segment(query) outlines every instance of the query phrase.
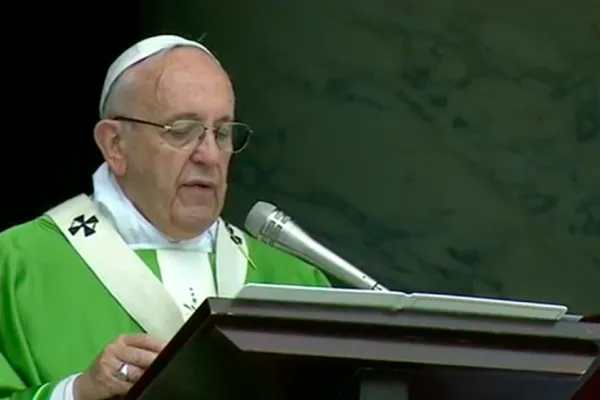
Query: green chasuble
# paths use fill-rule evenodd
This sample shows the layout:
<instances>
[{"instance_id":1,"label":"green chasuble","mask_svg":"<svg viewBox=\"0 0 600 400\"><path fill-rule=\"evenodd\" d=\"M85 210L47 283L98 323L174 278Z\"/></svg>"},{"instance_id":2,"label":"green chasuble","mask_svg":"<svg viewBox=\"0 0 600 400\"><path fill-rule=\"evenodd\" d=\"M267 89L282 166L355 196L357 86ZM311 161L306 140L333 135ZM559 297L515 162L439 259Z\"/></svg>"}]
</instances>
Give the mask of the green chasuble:
<instances>
[{"instance_id":1,"label":"green chasuble","mask_svg":"<svg viewBox=\"0 0 600 400\"><path fill-rule=\"evenodd\" d=\"M73 374L85 371L103 348L120 334L142 332L142 328L128 315L98 279L54 223L47 217L40 218L12 228L0 234L0 399L47 399L57 382ZM285 253L264 244L246 234L245 238L250 258L255 266L247 268L246 283L268 283L313 286L329 286L326 277L317 269ZM155 250L136 250L137 254L160 280L160 271Z\"/></svg>"}]
</instances>

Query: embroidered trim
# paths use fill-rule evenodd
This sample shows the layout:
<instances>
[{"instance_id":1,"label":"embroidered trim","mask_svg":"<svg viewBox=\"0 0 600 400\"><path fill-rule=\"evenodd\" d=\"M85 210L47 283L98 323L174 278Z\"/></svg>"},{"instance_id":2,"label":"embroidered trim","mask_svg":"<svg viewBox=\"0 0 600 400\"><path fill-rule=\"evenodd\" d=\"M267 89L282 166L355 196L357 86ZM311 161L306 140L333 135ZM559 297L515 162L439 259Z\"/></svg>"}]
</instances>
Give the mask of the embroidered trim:
<instances>
[{"instance_id":1,"label":"embroidered trim","mask_svg":"<svg viewBox=\"0 0 600 400\"><path fill-rule=\"evenodd\" d=\"M247 253L243 248L242 246L243 240L240 236L237 235L231 225L227 222L223 221L228 232L229 232L230 238L234 243L253 269L257 269L256 265Z\"/></svg>"},{"instance_id":2,"label":"embroidered trim","mask_svg":"<svg viewBox=\"0 0 600 400\"><path fill-rule=\"evenodd\" d=\"M196 295L193 288L191 286L189 289L190 293L191 303L187 303L183 304L184 308L185 308L193 313L194 312L195 312L198 306L198 303Z\"/></svg>"}]
</instances>

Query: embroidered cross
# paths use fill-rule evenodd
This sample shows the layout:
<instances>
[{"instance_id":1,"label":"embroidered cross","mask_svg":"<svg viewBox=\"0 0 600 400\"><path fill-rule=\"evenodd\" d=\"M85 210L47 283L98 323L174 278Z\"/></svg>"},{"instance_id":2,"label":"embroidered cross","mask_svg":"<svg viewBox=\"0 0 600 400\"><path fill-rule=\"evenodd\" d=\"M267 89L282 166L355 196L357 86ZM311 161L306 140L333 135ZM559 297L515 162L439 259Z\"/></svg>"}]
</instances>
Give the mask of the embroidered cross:
<instances>
[{"instance_id":1,"label":"embroidered cross","mask_svg":"<svg viewBox=\"0 0 600 400\"><path fill-rule=\"evenodd\" d=\"M88 237L92 235L96 232L95 228L98 222L99 222L96 216L94 215L86 219L84 215L82 214L74 218L69 228L69 232L74 236L82 229L85 237Z\"/></svg>"}]
</instances>

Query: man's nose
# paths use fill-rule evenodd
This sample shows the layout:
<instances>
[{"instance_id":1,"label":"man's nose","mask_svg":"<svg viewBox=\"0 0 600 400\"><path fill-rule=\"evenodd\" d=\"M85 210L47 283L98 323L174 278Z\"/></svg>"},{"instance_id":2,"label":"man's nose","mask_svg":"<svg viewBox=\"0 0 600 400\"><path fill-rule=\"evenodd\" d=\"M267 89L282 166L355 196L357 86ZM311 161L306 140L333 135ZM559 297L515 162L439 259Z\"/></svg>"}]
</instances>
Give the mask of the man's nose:
<instances>
[{"instance_id":1,"label":"man's nose","mask_svg":"<svg viewBox=\"0 0 600 400\"><path fill-rule=\"evenodd\" d=\"M200 143L196 146L192 155L191 160L196 163L210 165L217 165L220 160L222 151L219 147L216 141L214 133L211 130L207 130L203 138Z\"/></svg>"}]
</instances>

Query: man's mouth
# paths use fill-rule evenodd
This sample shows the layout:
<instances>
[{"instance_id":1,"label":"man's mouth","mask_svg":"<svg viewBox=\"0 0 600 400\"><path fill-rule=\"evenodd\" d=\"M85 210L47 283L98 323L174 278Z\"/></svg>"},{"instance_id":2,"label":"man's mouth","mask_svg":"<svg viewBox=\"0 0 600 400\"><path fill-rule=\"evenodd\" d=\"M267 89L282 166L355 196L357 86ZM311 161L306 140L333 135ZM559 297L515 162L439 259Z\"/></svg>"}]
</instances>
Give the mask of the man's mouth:
<instances>
[{"instance_id":1,"label":"man's mouth","mask_svg":"<svg viewBox=\"0 0 600 400\"><path fill-rule=\"evenodd\" d=\"M193 188L207 190L212 190L216 188L217 184L211 181L199 180L194 180L192 181L187 182L183 185L184 187Z\"/></svg>"}]
</instances>

